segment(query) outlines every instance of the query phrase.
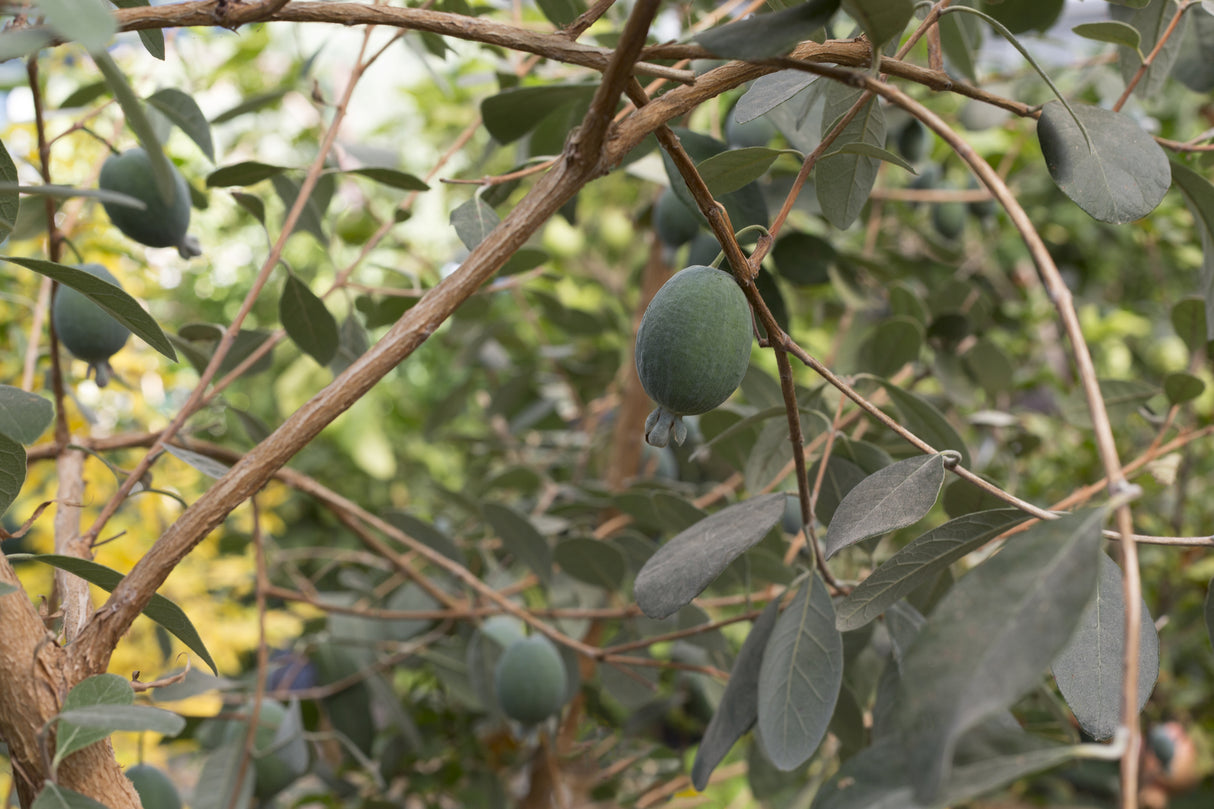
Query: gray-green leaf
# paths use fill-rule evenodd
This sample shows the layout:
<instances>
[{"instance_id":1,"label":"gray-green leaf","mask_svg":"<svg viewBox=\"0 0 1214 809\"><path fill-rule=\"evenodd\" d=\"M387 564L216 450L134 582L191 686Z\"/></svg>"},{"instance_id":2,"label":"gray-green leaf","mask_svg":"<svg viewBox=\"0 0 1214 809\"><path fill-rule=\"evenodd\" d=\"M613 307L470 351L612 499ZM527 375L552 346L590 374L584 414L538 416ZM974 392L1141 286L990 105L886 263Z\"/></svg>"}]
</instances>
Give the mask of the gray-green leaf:
<instances>
[{"instance_id":1,"label":"gray-green leaf","mask_svg":"<svg viewBox=\"0 0 1214 809\"><path fill-rule=\"evenodd\" d=\"M146 102L165 116L192 140L193 140L210 160L214 162L214 151L210 125L191 95L176 89L166 87L145 99Z\"/></svg>"},{"instance_id":2,"label":"gray-green leaf","mask_svg":"<svg viewBox=\"0 0 1214 809\"><path fill-rule=\"evenodd\" d=\"M507 506L491 503L484 503L481 508L486 519L501 540L505 548L532 570L542 582L547 583L551 581L553 562L553 554L547 540L526 516Z\"/></svg>"},{"instance_id":3,"label":"gray-green leaf","mask_svg":"<svg viewBox=\"0 0 1214 809\"><path fill-rule=\"evenodd\" d=\"M339 342L338 326L336 320L319 297L302 280L289 273L279 303L280 319L288 335L297 346L323 366L328 364L336 353Z\"/></svg>"},{"instance_id":4,"label":"gray-green leaf","mask_svg":"<svg viewBox=\"0 0 1214 809\"><path fill-rule=\"evenodd\" d=\"M945 474L943 455L921 455L899 461L867 477L850 491L836 509L827 531L824 550L828 559L842 549L867 538L884 534L910 525L922 518L936 502Z\"/></svg>"},{"instance_id":5,"label":"gray-green leaf","mask_svg":"<svg viewBox=\"0 0 1214 809\"><path fill-rule=\"evenodd\" d=\"M54 409L50 401L42 397L8 385L0 385L0 433L27 445L34 443L50 424L54 415Z\"/></svg>"},{"instance_id":6,"label":"gray-green leaf","mask_svg":"<svg viewBox=\"0 0 1214 809\"><path fill-rule=\"evenodd\" d=\"M1214 339L1214 186L1203 176L1179 163L1171 162L1172 180L1184 197L1200 233L1203 252L1203 266L1201 278L1201 288L1205 304L1206 340Z\"/></svg>"},{"instance_id":7,"label":"gray-green leaf","mask_svg":"<svg viewBox=\"0 0 1214 809\"><path fill-rule=\"evenodd\" d=\"M747 60L760 59L784 55L828 23L839 7L839 0L811 0L795 7L770 13L758 15L703 32L693 37L699 44L715 55L723 58Z\"/></svg>"}]
</instances>

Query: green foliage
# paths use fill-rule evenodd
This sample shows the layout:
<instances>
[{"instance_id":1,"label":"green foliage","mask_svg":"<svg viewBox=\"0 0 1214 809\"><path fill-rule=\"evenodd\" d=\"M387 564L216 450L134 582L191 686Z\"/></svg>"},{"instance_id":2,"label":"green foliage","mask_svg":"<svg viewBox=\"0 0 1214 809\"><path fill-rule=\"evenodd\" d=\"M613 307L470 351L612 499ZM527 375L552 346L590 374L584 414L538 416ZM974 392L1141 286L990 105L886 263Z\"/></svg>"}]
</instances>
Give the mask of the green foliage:
<instances>
[{"instance_id":1,"label":"green foliage","mask_svg":"<svg viewBox=\"0 0 1214 809\"><path fill-rule=\"evenodd\" d=\"M126 777L131 781L139 795L141 803L146 807L155 807L159 809L181 809L182 804L180 795L174 783L166 772L156 767L145 764L139 764L124 770Z\"/></svg>"}]
</instances>

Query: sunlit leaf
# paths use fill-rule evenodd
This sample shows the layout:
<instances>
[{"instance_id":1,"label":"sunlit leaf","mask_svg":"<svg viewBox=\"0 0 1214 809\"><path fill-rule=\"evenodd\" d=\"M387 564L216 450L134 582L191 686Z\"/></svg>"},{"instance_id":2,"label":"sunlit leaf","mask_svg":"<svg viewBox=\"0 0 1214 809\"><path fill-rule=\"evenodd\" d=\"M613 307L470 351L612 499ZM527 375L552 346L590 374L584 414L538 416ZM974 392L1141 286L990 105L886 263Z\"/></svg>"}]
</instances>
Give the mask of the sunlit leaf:
<instances>
[{"instance_id":1,"label":"sunlit leaf","mask_svg":"<svg viewBox=\"0 0 1214 809\"><path fill-rule=\"evenodd\" d=\"M79 42L87 51L103 51L117 32L117 25L114 17L100 0L36 0L35 4L45 17L50 26L66 39Z\"/></svg>"}]
</instances>

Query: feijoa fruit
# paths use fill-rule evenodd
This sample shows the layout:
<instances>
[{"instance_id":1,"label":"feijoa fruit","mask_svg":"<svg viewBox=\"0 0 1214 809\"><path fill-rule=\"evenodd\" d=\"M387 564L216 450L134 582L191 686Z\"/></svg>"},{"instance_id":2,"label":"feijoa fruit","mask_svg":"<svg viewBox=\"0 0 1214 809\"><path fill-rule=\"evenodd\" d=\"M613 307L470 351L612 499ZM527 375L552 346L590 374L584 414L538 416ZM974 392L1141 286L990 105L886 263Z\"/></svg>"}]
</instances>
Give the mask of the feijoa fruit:
<instances>
[{"instance_id":1,"label":"feijoa fruit","mask_svg":"<svg viewBox=\"0 0 1214 809\"><path fill-rule=\"evenodd\" d=\"M103 200L103 206L112 223L124 234L135 241L151 247L176 247L183 258L189 258L201 254L197 242L187 234L190 220L190 192L184 177L170 164L174 189L172 199L166 200L159 191L152 168L151 160L143 148L135 148L106 159L100 172L99 183L100 189L126 194L144 203L144 209Z\"/></svg>"},{"instance_id":2,"label":"feijoa fruit","mask_svg":"<svg viewBox=\"0 0 1214 809\"><path fill-rule=\"evenodd\" d=\"M708 412L724 402L739 385L748 368L752 338L751 311L744 294L731 275L710 266L696 265L678 272L658 290L643 315L636 339L635 358L638 375L646 392L658 405L646 421L646 439L652 446L667 446L672 435L680 445L687 434L681 416Z\"/></svg>"},{"instance_id":3,"label":"feijoa fruit","mask_svg":"<svg viewBox=\"0 0 1214 809\"><path fill-rule=\"evenodd\" d=\"M559 712L566 701L568 687L565 666L557 649L549 639L541 635L532 635L511 643L501 655L495 671L495 692L500 706L505 715L523 724L536 724Z\"/></svg>"},{"instance_id":4,"label":"feijoa fruit","mask_svg":"<svg viewBox=\"0 0 1214 809\"><path fill-rule=\"evenodd\" d=\"M69 287L60 285L55 294L52 310L52 322L59 340L73 355L89 364L89 371L94 374L98 386L104 387L113 374L108 360L124 346L130 334L129 329L83 294ZM106 268L98 264L84 264L77 267L108 283L121 288L121 284Z\"/></svg>"}]
</instances>

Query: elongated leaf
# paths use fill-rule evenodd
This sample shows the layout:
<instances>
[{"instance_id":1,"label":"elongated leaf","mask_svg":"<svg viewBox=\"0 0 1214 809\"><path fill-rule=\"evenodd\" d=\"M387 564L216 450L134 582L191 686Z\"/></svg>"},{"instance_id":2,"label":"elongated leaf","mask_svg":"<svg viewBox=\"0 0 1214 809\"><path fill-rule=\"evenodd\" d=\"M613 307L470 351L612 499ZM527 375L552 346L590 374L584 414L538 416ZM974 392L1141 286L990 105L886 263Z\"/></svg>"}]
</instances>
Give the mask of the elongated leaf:
<instances>
[{"instance_id":1,"label":"elongated leaf","mask_svg":"<svg viewBox=\"0 0 1214 809\"><path fill-rule=\"evenodd\" d=\"M842 682L844 660L842 638L835 626L835 613L826 587L815 571L808 576L786 611L778 619L766 646L759 676L758 728L768 758L779 769L789 771L806 762L820 744L832 717Z\"/></svg>"},{"instance_id":2,"label":"elongated leaf","mask_svg":"<svg viewBox=\"0 0 1214 809\"><path fill-rule=\"evenodd\" d=\"M902 548L858 585L837 607L837 626L842 631L857 629L875 618L897 601L967 554L981 547L1011 527L1027 519L1027 515L1016 509L999 509L966 515L950 521L920 536Z\"/></svg>"},{"instance_id":3,"label":"elongated leaf","mask_svg":"<svg viewBox=\"0 0 1214 809\"><path fill-rule=\"evenodd\" d=\"M781 598L774 598L755 621L734 662L726 688L699 745L691 774L692 782L697 790L705 790L712 772L732 747L757 721L760 672L765 650L780 613Z\"/></svg>"},{"instance_id":4,"label":"elongated leaf","mask_svg":"<svg viewBox=\"0 0 1214 809\"><path fill-rule=\"evenodd\" d=\"M304 203L295 225L295 231L304 231L313 236L321 246L328 244L328 237L324 224L324 212L327 202L320 194L321 187L319 182ZM302 184L283 174L276 174L270 177L271 183L284 206L284 210L288 211L294 207L302 189ZM322 174L321 180L333 182Z\"/></svg>"},{"instance_id":5,"label":"elongated leaf","mask_svg":"<svg viewBox=\"0 0 1214 809\"><path fill-rule=\"evenodd\" d=\"M1114 561L1102 553L1096 589L1071 639L1053 663L1052 669L1060 690L1083 729L1096 740L1110 739L1120 724L1124 657L1125 603L1122 584L1122 571ZM1141 606L1139 665L1138 670L1138 708L1140 712L1152 692L1159 671L1159 642L1154 623L1145 602Z\"/></svg>"},{"instance_id":6,"label":"elongated leaf","mask_svg":"<svg viewBox=\"0 0 1214 809\"><path fill-rule=\"evenodd\" d=\"M767 225L767 206L762 191L757 183L750 183L737 190L723 195L718 199L726 208L735 229L757 224ZM727 144L710 136L675 126L673 130L690 157L698 164L729 149ZM693 210L698 210L696 202L672 159L663 150L662 159L672 190L686 206Z\"/></svg>"},{"instance_id":7,"label":"elongated leaf","mask_svg":"<svg viewBox=\"0 0 1214 809\"><path fill-rule=\"evenodd\" d=\"M4 188L0 192L0 243L9 237L15 226L19 211L19 195L17 186L19 179L15 165L6 148L0 142L0 183L4 183Z\"/></svg>"},{"instance_id":8,"label":"elongated leaf","mask_svg":"<svg viewBox=\"0 0 1214 809\"><path fill-rule=\"evenodd\" d=\"M941 44L947 62L952 69L958 71L971 81L977 81L976 56L983 39L983 22L973 15L965 13L956 13L941 16L938 26L940 32ZM972 0L961 0L952 4L974 7L976 3Z\"/></svg>"},{"instance_id":9,"label":"elongated leaf","mask_svg":"<svg viewBox=\"0 0 1214 809\"><path fill-rule=\"evenodd\" d=\"M27 458L23 445L4 434L0 432L0 514L6 512L18 495L26 477Z\"/></svg>"},{"instance_id":10,"label":"elongated leaf","mask_svg":"<svg viewBox=\"0 0 1214 809\"><path fill-rule=\"evenodd\" d=\"M284 328L296 345L323 366L328 364L336 353L339 343L339 332L336 320L319 297L301 280L293 274L289 274L279 301L279 315Z\"/></svg>"},{"instance_id":11,"label":"elongated leaf","mask_svg":"<svg viewBox=\"0 0 1214 809\"><path fill-rule=\"evenodd\" d=\"M164 35L162 29L143 29L138 31L141 40L149 54L159 60L164 61L165 55ZM149 5L148 0L111 0L115 6L122 8L145 7Z\"/></svg>"},{"instance_id":12,"label":"elongated leaf","mask_svg":"<svg viewBox=\"0 0 1214 809\"><path fill-rule=\"evenodd\" d=\"M101 803L90 797L52 782L46 782L31 805L31 809L110 809L105 804Z\"/></svg>"},{"instance_id":13,"label":"elongated leaf","mask_svg":"<svg viewBox=\"0 0 1214 809\"><path fill-rule=\"evenodd\" d=\"M172 165L164 154L160 140L153 125L146 112L143 103L134 92L124 75L107 52L96 50L91 52L92 57L123 112L127 124L134 133L148 157L157 190L163 200L174 199L176 191L176 183Z\"/></svg>"},{"instance_id":14,"label":"elongated leaf","mask_svg":"<svg viewBox=\"0 0 1214 809\"><path fill-rule=\"evenodd\" d=\"M134 699L133 689L127 681L115 674L102 674L87 678L75 686L64 699L62 711L66 712L93 707L105 706L114 707L131 707ZM113 729L93 724L77 724L60 720L57 732L55 759L56 763L72 753L108 737Z\"/></svg>"},{"instance_id":15,"label":"elongated leaf","mask_svg":"<svg viewBox=\"0 0 1214 809\"><path fill-rule=\"evenodd\" d=\"M900 35L912 17L915 5L913 0L843 0L843 8L846 13L859 23L870 41L877 48Z\"/></svg>"},{"instance_id":16,"label":"elongated leaf","mask_svg":"<svg viewBox=\"0 0 1214 809\"><path fill-rule=\"evenodd\" d=\"M635 581L634 592L638 605L647 616L659 619L667 617L689 603L713 581L740 555L761 540L782 517L786 498L783 493L771 493L729 506L682 531L663 546L646 562Z\"/></svg>"},{"instance_id":17,"label":"elongated leaf","mask_svg":"<svg viewBox=\"0 0 1214 809\"><path fill-rule=\"evenodd\" d=\"M59 715L59 721L78 726L107 731L107 735L115 731L149 731L174 737L185 728L185 718L165 709L142 705L92 705L62 710Z\"/></svg>"},{"instance_id":18,"label":"elongated leaf","mask_svg":"<svg viewBox=\"0 0 1214 809\"><path fill-rule=\"evenodd\" d=\"M90 299L150 346L171 360L176 361L177 356L170 341L149 313L122 289L78 268L39 259L0 256L0 260L11 262L37 272L76 290Z\"/></svg>"},{"instance_id":19,"label":"elongated leaf","mask_svg":"<svg viewBox=\"0 0 1214 809\"><path fill-rule=\"evenodd\" d=\"M961 456L961 466L966 467L971 466L970 455L960 435L934 405L916 394L905 390L891 383L882 381L883 386L902 417L902 424L939 451L952 450L959 452Z\"/></svg>"},{"instance_id":20,"label":"elongated leaf","mask_svg":"<svg viewBox=\"0 0 1214 809\"><path fill-rule=\"evenodd\" d=\"M831 224L841 229L850 227L869 198L881 160L871 156L841 151L841 147L854 143L863 143L882 150L886 136L883 108L871 98L845 128L835 142L837 148L832 154L821 159L814 172L817 197L824 215ZM859 98L863 91L833 82L826 91L826 106L822 120L822 134L828 133Z\"/></svg>"},{"instance_id":21,"label":"elongated leaf","mask_svg":"<svg viewBox=\"0 0 1214 809\"><path fill-rule=\"evenodd\" d=\"M210 457L173 445L165 445L165 451L207 476L217 480L229 471L230 467Z\"/></svg>"},{"instance_id":22,"label":"elongated leaf","mask_svg":"<svg viewBox=\"0 0 1214 809\"><path fill-rule=\"evenodd\" d=\"M535 129L550 114L564 106L590 100L595 90L595 86L588 84L529 86L505 90L484 100L480 106L486 128L494 139L502 144L511 143Z\"/></svg>"},{"instance_id":23,"label":"elongated leaf","mask_svg":"<svg viewBox=\"0 0 1214 809\"><path fill-rule=\"evenodd\" d=\"M474 196L452 211L450 221L461 241L468 250L474 249L498 224L501 220L493 209L478 196Z\"/></svg>"},{"instance_id":24,"label":"elongated leaf","mask_svg":"<svg viewBox=\"0 0 1214 809\"><path fill-rule=\"evenodd\" d=\"M498 535L506 549L530 568L542 582L548 583L551 579L553 564L553 554L547 540L539 532L526 516L507 506L491 503L482 504L482 512L494 531Z\"/></svg>"},{"instance_id":25,"label":"elongated leaf","mask_svg":"<svg viewBox=\"0 0 1214 809\"><path fill-rule=\"evenodd\" d=\"M277 175L287 170L285 167L253 161L245 161L216 169L208 175L205 182L207 187L245 186L252 185Z\"/></svg>"},{"instance_id":26,"label":"elongated leaf","mask_svg":"<svg viewBox=\"0 0 1214 809\"><path fill-rule=\"evenodd\" d=\"M199 146L209 160L214 161L214 148L209 123L191 95L173 88L165 88L146 98L146 102L166 117Z\"/></svg>"},{"instance_id":27,"label":"elongated leaf","mask_svg":"<svg viewBox=\"0 0 1214 809\"><path fill-rule=\"evenodd\" d=\"M593 586L603 587L613 592L622 587L627 571L627 564L622 552L613 546L600 540L581 537L577 537L560 541L554 551L554 560L567 573L577 579Z\"/></svg>"},{"instance_id":28,"label":"elongated leaf","mask_svg":"<svg viewBox=\"0 0 1214 809\"><path fill-rule=\"evenodd\" d=\"M1078 24L1072 28L1073 33L1083 38L1125 46L1138 51L1141 40L1141 36L1138 30L1126 23L1113 21Z\"/></svg>"},{"instance_id":29,"label":"elongated leaf","mask_svg":"<svg viewBox=\"0 0 1214 809\"><path fill-rule=\"evenodd\" d=\"M218 674L216 666L197 631L180 607L165 597L155 593L142 613L180 640L203 660L214 673ZM22 557L67 571L109 592L113 590L124 577L117 571L95 562L74 557L52 554L37 554Z\"/></svg>"},{"instance_id":30,"label":"elongated leaf","mask_svg":"<svg viewBox=\"0 0 1214 809\"><path fill-rule=\"evenodd\" d=\"M0 433L27 445L34 443L50 424L54 416L53 406L49 400L10 385L0 385Z\"/></svg>"},{"instance_id":31,"label":"elongated leaf","mask_svg":"<svg viewBox=\"0 0 1214 809\"><path fill-rule=\"evenodd\" d=\"M880 535L911 525L926 515L936 501L942 486L945 472L943 455L923 455L902 460L870 475L849 491L834 513L827 531L824 550L828 559L842 549L867 538Z\"/></svg>"},{"instance_id":32,"label":"elongated leaf","mask_svg":"<svg viewBox=\"0 0 1214 809\"><path fill-rule=\"evenodd\" d=\"M1042 672L1066 644L1095 588L1104 511L1088 510L1038 524L1016 538L995 555L963 577L938 604L904 658L891 721L909 757L916 801L930 803L938 799L949 778L960 735L987 717L1006 708L1040 681Z\"/></svg>"},{"instance_id":33,"label":"elongated leaf","mask_svg":"<svg viewBox=\"0 0 1214 809\"><path fill-rule=\"evenodd\" d=\"M1063 10L1065 0L982 0L981 9L1004 26L1013 34L1020 34L1034 30L1044 32L1050 29Z\"/></svg>"},{"instance_id":34,"label":"elongated leaf","mask_svg":"<svg viewBox=\"0 0 1214 809\"><path fill-rule=\"evenodd\" d=\"M1203 266L1201 278L1201 289L1205 304L1206 340L1214 340L1214 186L1203 176L1179 163L1171 162L1172 180L1181 192L1192 214L1201 237L1203 253Z\"/></svg>"},{"instance_id":35,"label":"elongated leaf","mask_svg":"<svg viewBox=\"0 0 1214 809\"><path fill-rule=\"evenodd\" d=\"M762 76L755 80L734 107L734 118L739 123L745 123L761 116L791 99L803 91L819 77L812 74L797 70L784 70Z\"/></svg>"},{"instance_id":36,"label":"elongated leaf","mask_svg":"<svg viewBox=\"0 0 1214 809\"><path fill-rule=\"evenodd\" d=\"M1115 425L1124 423L1153 396L1158 393L1158 387L1145 381L1136 379L1100 379L1099 386L1109 418ZM1062 415L1074 425L1091 428L1092 424L1090 408L1084 391L1076 389L1062 403Z\"/></svg>"},{"instance_id":37,"label":"elongated leaf","mask_svg":"<svg viewBox=\"0 0 1214 809\"><path fill-rule=\"evenodd\" d=\"M389 510L384 513L384 518L395 527L399 529L412 538L437 551L452 560L462 565L466 561L460 548L444 533L432 525L409 513L397 510Z\"/></svg>"},{"instance_id":38,"label":"elongated leaf","mask_svg":"<svg viewBox=\"0 0 1214 809\"><path fill-rule=\"evenodd\" d=\"M1205 383L1201 378L1185 372L1177 372L1169 374L1165 379L1164 391L1171 404L1181 404L1198 398L1205 391Z\"/></svg>"},{"instance_id":39,"label":"elongated leaf","mask_svg":"<svg viewBox=\"0 0 1214 809\"><path fill-rule=\"evenodd\" d=\"M749 147L724 151L711 157L699 164L697 168L713 196L735 191L764 175L775 160L784 152L766 147Z\"/></svg>"},{"instance_id":40,"label":"elongated leaf","mask_svg":"<svg viewBox=\"0 0 1214 809\"><path fill-rule=\"evenodd\" d=\"M840 154L846 154L864 156L891 163L912 173L917 173L912 165L900 156L889 150L868 142L852 142L843 145L827 153L824 157Z\"/></svg>"},{"instance_id":41,"label":"elongated leaf","mask_svg":"<svg viewBox=\"0 0 1214 809\"><path fill-rule=\"evenodd\" d=\"M865 471L855 463L836 453L832 453L826 462L826 469L822 476L822 483L815 506L815 516L824 524L830 524L838 507L843 501L848 493L867 477ZM817 481L822 459L817 459L807 472L810 481Z\"/></svg>"},{"instance_id":42,"label":"elongated leaf","mask_svg":"<svg viewBox=\"0 0 1214 809\"><path fill-rule=\"evenodd\" d=\"M1182 39L1178 54L1171 75L1191 90L1198 93L1208 93L1214 89L1214 59L1209 58L1214 51L1214 2L1206 1L1201 9L1191 9L1185 14L1189 19L1189 24Z\"/></svg>"},{"instance_id":43,"label":"elongated leaf","mask_svg":"<svg viewBox=\"0 0 1214 809\"><path fill-rule=\"evenodd\" d=\"M343 172L350 175L364 177L384 186L401 190L412 191L424 191L429 189L429 185L413 175L393 169L377 167L369 167Z\"/></svg>"},{"instance_id":44,"label":"elongated leaf","mask_svg":"<svg viewBox=\"0 0 1214 809\"><path fill-rule=\"evenodd\" d=\"M238 739L214 750L207 756L198 780L207 788L197 790L191 802L192 809L248 809L252 800L255 783L255 770L252 766L240 767L245 754L243 739Z\"/></svg>"},{"instance_id":45,"label":"elongated leaf","mask_svg":"<svg viewBox=\"0 0 1214 809\"><path fill-rule=\"evenodd\" d=\"M1169 188L1171 179L1167 156L1153 138L1126 115L1090 105L1070 104L1084 129L1059 102L1050 102L1044 106L1036 130L1049 173L1063 193L1095 219L1116 224L1131 222L1146 216L1158 205Z\"/></svg>"},{"instance_id":46,"label":"elongated leaf","mask_svg":"<svg viewBox=\"0 0 1214 809\"><path fill-rule=\"evenodd\" d=\"M559 27L564 27L573 22L584 9L576 0L537 0L537 4L546 18L555 25Z\"/></svg>"},{"instance_id":47,"label":"elongated leaf","mask_svg":"<svg viewBox=\"0 0 1214 809\"><path fill-rule=\"evenodd\" d=\"M1115 20L1127 23L1141 33L1141 44L1139 50L1122 49L1120 53L1120 66L1122 77L1127 83L1136 75L1142 64L1141 53L1150 53L1171 25L1180 7L1178 0L1152 0L1137 11L1131 12L1119 9L1110 9ZM1162 91L1180 51L1190 14L1185 14L1177 23L1176 28L1170 32L1167 40L1155 55L1151 64L1134 89L1134 94L1143 99L1150 99Z\"/></svg>"},{"instance_id":48,"label":"elongated leaf","mask_svg":"<svg viewBox=\"0 0 1214 809\"><path fill-rule=\"evenodd\" d=\"M45 16L48 24L66 39L79 42L86 50L94 51L104 50L118 30L114 17L100 0L37 0L36 5Z\"/></svg>"},{"instance_id":49,"label":"elongated leaf","mask_svg":"<svg viewBox=\"0 0 1214 809\"><path fill-rule=\"evenodd\" d=\"M861 752L847 761L816 795L811 809L940 809L963 804L971 799L1030 774L1058 765L1076 755L1074 748L1038 741L1035 749L1022 745L1006 753L954 767L937 801L918 800L911 785L912 775L906 751L897 739L888 739Z\"/></svg>"},{"instance_id":50,"label":"elongated leaf","mask_svg":"<svg viewBox=\"0 0 1214 809\"><path fill-rule=\"evenodd\" d=\"M828 23L839 7L839 0L810 0L792 8L756 16L705 31L693 37L699 44L715 55L723 58L747 60L760 59L784 55Z\"/></svg>"}]
</instances>

